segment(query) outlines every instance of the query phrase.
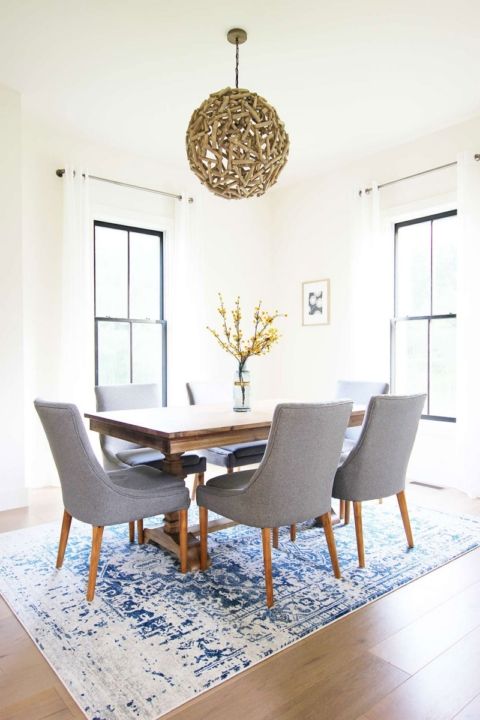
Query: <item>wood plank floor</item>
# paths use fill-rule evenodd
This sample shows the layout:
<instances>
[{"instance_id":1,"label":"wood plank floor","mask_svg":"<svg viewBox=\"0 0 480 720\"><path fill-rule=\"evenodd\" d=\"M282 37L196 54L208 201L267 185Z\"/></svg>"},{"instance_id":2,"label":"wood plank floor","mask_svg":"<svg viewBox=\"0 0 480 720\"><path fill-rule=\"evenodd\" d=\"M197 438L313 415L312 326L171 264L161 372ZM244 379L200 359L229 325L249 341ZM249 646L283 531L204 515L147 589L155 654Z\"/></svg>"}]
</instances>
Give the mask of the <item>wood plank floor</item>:
<instances>
[{"instance_id":1,"label":"wood plank floor","mask_svg":"<svg viewBox=\"0 0 480 720\"><path fill-rule=\"evenodd\" d=\"M479 549L457 560L352 614L215 688L164 717L169 720L223 720L227 716L229 720L318 720L334 718L340 720L480 720L480 553ZM84 716L5 603L0 599L0 720L79 720ZM31 492L29 508L0 513L0 532L60 519L62 508L59 490L50 488ZM438 490L412 485L408 489L409 501L435 508L480 515L480 502L450 490Z\"/></svg>"}]
</instances>

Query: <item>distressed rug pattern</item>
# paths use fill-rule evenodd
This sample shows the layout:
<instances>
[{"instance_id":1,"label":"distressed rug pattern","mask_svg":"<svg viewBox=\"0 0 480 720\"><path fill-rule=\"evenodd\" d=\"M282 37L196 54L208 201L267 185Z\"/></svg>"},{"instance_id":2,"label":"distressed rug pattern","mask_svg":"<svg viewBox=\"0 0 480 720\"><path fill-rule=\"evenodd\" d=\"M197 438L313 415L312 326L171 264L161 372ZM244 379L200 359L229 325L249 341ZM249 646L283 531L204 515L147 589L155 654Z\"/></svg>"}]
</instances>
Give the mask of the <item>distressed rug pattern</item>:
<instances>
[{"instance_id":1,"label":"distressed rug pattern","mask_svg":"<svg viewBox=\"0 0 480 720\"><path fill-rule=\"evenodd\" d=\"M280 548L273 551L275 607L268 611L265 602L260 531L240 526L210 535L208 544L213 566L205 573L180 574L175 560L154 546L129 545L127 525L105 529L95 600L90 604L85 601L91 534L90 528L74 520L62 570L55 569L60 524L54 523L0 535L0 592L90 720L152 720L344 615L421 576L480 545L480 521L413 507L410 512L416 547L408 551L399 513L393 506L371 504L364 507L364 527L367 568L358 569L354 524L334 529L343 579L336 581L333 576L323 531L306 523L300 527L295 544L290 542L287 528L280 529Z\"/></svg>"}]
</instances>

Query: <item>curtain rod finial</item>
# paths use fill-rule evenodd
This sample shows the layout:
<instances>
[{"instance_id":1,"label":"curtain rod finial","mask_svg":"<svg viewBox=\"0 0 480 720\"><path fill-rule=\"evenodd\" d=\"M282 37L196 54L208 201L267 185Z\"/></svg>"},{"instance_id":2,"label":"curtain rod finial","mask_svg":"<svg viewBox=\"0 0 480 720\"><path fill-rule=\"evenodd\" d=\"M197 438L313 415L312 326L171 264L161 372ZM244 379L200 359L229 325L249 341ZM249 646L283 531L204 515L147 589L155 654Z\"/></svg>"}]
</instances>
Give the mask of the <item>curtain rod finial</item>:
<instances>
[{"instance_id":1,"label":"curtain rod finial","mask_svg":"<svg viewBox=\"0 0 480 720\"><path fill-rule=\"evenodd\" d=\"M65 169L57 169L56 172L57 177L63 177L65 173Z\"/></svg>"}]
</instances>

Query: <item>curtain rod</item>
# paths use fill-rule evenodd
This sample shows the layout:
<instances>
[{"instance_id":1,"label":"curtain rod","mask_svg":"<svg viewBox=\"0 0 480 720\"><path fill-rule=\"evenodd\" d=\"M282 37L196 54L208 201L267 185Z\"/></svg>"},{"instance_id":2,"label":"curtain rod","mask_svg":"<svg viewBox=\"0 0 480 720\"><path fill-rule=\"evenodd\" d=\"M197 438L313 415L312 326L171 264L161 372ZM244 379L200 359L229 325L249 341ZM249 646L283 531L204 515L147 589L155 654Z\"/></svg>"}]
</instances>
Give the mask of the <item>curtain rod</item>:
<instances>
[{"instance_id":1,"label":"curtain rod","mask_svg":"<svg viewBox=\"0 0 480 720\"><path fill-rule=\"evenodd\" d=\"M163 191L157 189L140 186L124 182L92 175L88 175L89 179L101 182L112 184L119 186L135 189L160 195L173 198L181 201L184 197L180 194L176 194ZM56 169L56 175L61 178L66 173L64 168ZM193 198L189 197L187 202L193 203Z\"/></svg>"},{"instance_id":2,"label":"curtain rod","mask_svg":"<svg viewBox=\"0 0 480 720\"><path fill-rule=\"evenodd\" d=\"M390 181L388 181L378 185L378 190L388 186L407 180L444 169L458 165L457 160L452 162L448 163L438 166ZM359 197L363 194L370 194L374 189L370 187L363 190L359 190ZM474 155L474 159L477 161L480 161L480 153Z\"/></svg>"}]
</instances>

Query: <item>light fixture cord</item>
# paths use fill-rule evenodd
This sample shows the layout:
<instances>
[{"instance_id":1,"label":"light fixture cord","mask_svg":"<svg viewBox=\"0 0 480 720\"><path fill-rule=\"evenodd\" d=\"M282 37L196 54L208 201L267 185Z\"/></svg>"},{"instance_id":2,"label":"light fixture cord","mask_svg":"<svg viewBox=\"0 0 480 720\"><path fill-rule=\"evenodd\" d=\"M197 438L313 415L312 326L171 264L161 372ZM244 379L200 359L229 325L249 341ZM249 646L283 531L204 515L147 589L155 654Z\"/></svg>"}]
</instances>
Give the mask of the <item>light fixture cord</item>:
<instances>
[{"instance_id":1,"label":"light fixture cord","mask_svg":"<svg viewBox=\"0 0 480 720\"><path fill-rule=\"evenodd\" d=\"M236 79L236 87L238 90L238 86L239 66L239 46L238 35L236 38L236 71L235 75Z\"/></svg>"}]
</instances>

